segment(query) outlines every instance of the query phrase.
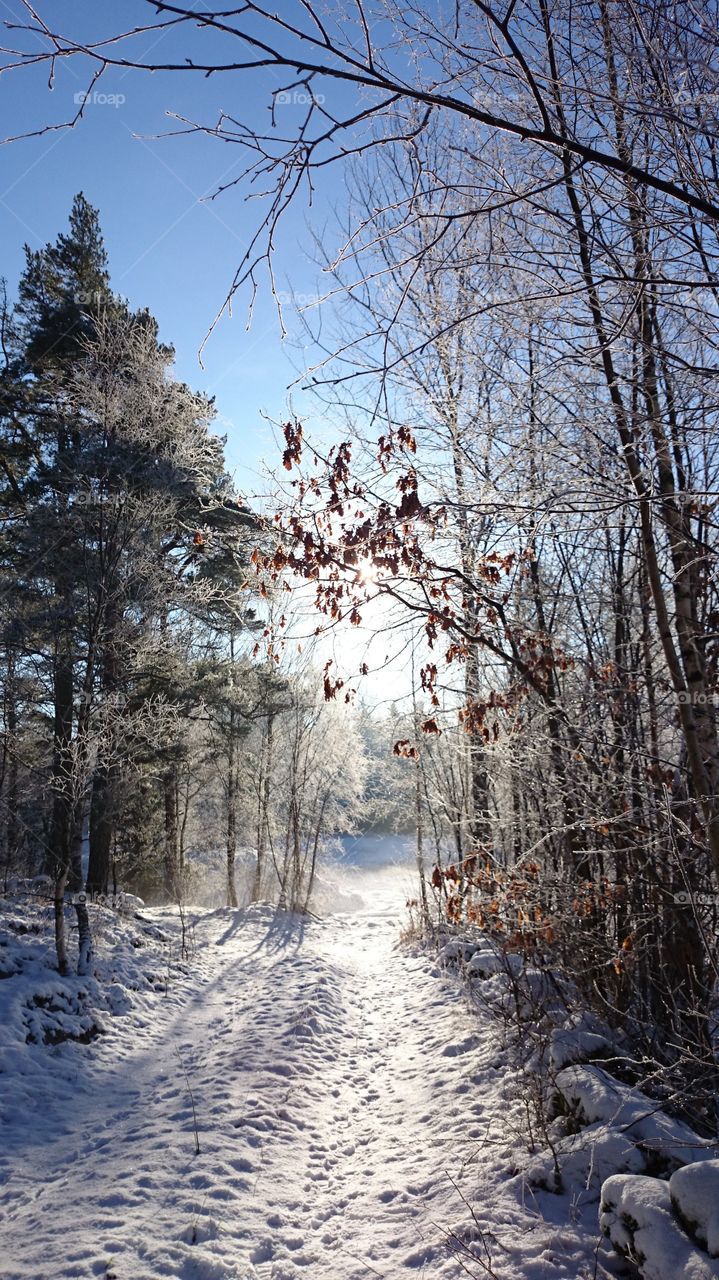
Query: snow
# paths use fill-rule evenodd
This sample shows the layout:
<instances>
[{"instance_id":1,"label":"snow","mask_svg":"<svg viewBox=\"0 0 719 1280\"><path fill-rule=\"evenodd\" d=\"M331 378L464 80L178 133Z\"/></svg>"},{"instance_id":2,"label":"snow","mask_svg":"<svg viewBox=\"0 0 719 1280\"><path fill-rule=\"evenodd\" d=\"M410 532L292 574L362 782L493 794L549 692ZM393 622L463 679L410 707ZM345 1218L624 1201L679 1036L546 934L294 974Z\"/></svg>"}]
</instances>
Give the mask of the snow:
<instances>
[{"instance_id":1,"label":"snow","mask_svg":"<svg viewBox=\"0 0 719 1280\"><path fill-rule=\"evenodd\" d=\"M719 1262L695 1248L677 1222L672 1209L669 1183L650 1177L615 1175L606 1181L602 1190L601 1226L616 1249L639 1267L643 1280L717 1280L719 1276Z\"/></svg>"},{"instance_id":2,"label":"snow","mask_svg":"<svg viewBox=\"0 0 719 1280\"><path fill-rule=\"evenodd\" d=\"M574 1113L585 1123L602 1122L622 1130L658 1168L672 1169L691 1162L712 1159L717 1153L715 1145L704 1143L690 1127L665 1113L657 1103L638 1090L616 1080L599 1066L589 1064L568 1066L556 1075L557 1088Z\"/></svg>"},{"instance_id":3,"label":"snow","mask_svg":"<svg viewBox=\"0 0 719 1280\"><path fill-rule=\"evenodd\" d=\"M669 1189L674 1210L689 1232L713 1257L719 1256L719 1159L686 1166L676 1171L669 1180Z\"/></svg>"},{"instance_id":4,"label":"snow","mask_svg":"<svg viewBox=\"0 0 719 1280\"><path fill-rule=\"evenodd\" d=\"M439 950L438 959L441 964L448 966L467 963L482 949L482 943L470 941L463 938L450 940ZM485 954L496 959L496 953L487 949Z\"/></svg>"},{"instance_id":5,"label":"snow","mask_svg":"<svg viewBox=\"0 0 719 1280\"><path fill-rule=\"evenodd\" d=\"M160 1280L355 1280L446 1279L485 1274L487 1259L497 1280L586 1280L595 1274L598 1192L571 1187L560 1197L533 1187L524 1172L526 1102L495 1022L470 1004L465 986L429 953L400 944L408 875L391 870L347 877L337 900L345 909L317 919L298 919L261 904L247 910L188 910L195 952L182 958L180 917L175 909L146 910L131 920L92 906L100 962L96 979L60 979L53 971L47 909L37 904L10 905L6 914L42 932L5 930L12 977L0 983L3 1047L0 1061L4 1138L0 1153L0 1251L3 1280ZM43 1026L80 1036L86 1021L95 1029L89 1042L44 1036ZM31 1009L33 992L53 992L60 1008ZM34 1016L41 1020L33 1040L26 1039ZM193 1103L201 1151L195 1155Z\"/></svg>"},{"instance_id":6,"label":"snow","mask_svg":"<svg viewBox=\"0 0 719 1280\"><path fill-rule=\"evenodd\" d=\"M467 965L468 976L483 979L491 977L497 974L506 974L510 976L516 976L521 973L524 966L523 957L511 953L503 955L491 950L478 950L472 956Z\"/></svg>"},{"instance_id":7,"label":"snow","mask_svg":"<svg viewBox=\"0 0 719 1280\"><path fill-rule=\"evenodd\" d=\"M634 1143L618 1130L607 1124L596 1124L584 1128L580 1133L564 1136L556 1125L549 1129L564 1186L578 1185L598 1197L602 1185L609 1177L618 1172L644 1173L645 1159ZM526 1175L533 1185L552 1188L554 1180L554 1164L550 1153L540 1152L528 1163Z\"/></svg>"},{"instance_id":8,"label":"snow","mask_svg":"<svg viewBox=\"0 0 719 1280\"><path fill-rule=\"evenodd\" d=\"M551 1068L558 1071L567 1066L580 1062L587 1062L596 1057L607 1057L615 1051L606 1036L582 1026L554 1028L551 1036L549 1058Z\"/></svg>"}]
</instances>

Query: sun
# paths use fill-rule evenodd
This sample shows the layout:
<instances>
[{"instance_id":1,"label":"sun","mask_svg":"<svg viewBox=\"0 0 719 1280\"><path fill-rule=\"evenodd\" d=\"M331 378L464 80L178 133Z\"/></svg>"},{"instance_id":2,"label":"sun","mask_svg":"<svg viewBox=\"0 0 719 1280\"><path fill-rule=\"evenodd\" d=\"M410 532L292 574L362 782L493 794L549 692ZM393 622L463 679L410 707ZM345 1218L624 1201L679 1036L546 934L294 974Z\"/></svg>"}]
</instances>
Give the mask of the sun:
<instances>
[{"instance_id":1,"label":"sun","mask_svg":"<svg viewBox=\"0 0 719 1280\"><path fill-rule=\"evenodd\" d=\"M380 570L371 557L367 556L361 558L358 562L356 572L356 580L360 585L367 586L377 585L380 577Z\"/></svg>"}]
</instances>

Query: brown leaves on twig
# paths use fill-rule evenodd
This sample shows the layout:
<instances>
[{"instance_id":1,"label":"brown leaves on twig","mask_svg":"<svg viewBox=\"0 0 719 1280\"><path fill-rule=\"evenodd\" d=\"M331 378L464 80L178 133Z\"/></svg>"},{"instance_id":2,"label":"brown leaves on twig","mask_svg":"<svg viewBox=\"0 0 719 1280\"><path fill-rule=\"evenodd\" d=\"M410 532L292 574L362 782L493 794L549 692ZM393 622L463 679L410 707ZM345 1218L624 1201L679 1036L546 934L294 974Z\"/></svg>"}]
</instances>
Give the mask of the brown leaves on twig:
<instances>
[{"instance_id":1,"label":"brown leaves on twig","mask_svg":"<svg viewBox=\"0 0 719 1280\"><path fill-rule=\"evenodd\" d=\"M299 466L301 462L303 429L300 422L286 422L282 428L286 443L286 447L283 453L283 467L291 472L293 465Z\"/></svg>"},{"instance_id":2,"label":"brown leaves on twig","mask_svg":"<svg viewBox=\"0 0 719 1280\"><path fill-rule=\"evenodd\" d=\"M344 680L340 679L332 680L329 675L329 671L333 663L332 658L326 662L323 671L323 678L324 696L326 701L333 700L337 694L344 686Z\"/></svg>"}]
</instances>

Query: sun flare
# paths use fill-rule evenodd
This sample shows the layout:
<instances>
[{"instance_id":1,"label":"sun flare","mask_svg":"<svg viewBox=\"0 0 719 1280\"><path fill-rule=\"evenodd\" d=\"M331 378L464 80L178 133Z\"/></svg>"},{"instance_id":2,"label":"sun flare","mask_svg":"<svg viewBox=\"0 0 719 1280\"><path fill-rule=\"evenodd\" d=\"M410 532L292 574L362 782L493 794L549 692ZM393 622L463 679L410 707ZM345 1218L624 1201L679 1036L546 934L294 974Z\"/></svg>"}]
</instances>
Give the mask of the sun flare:
<instances>
[{"instance_id":1,"label":"sun flare","mask_svg":"<svg viewBox=\"0 0 719 1280\"><path fill-rule=\"evenodd\" d=\"M378 583L380 576L380 571L378 567L371 557L367 556L362 558L357 565L356 579L359 584L365 586L370 586Z\"/></svg>"}]
</instances>

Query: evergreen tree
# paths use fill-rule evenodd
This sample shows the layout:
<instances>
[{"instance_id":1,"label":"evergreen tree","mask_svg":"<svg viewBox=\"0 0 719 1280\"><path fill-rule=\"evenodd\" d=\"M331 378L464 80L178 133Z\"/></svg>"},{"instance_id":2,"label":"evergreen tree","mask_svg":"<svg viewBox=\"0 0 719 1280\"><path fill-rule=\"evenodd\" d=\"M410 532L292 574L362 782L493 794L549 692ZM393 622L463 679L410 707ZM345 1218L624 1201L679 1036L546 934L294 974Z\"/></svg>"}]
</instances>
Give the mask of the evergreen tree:
<instances>
[{"instance_id":1,"label":"evergreen tree","mask_svg":"<svg viewBox=\"0 0 719 1280\"><path fill-rule=\"evenodd\" d=\"M52 370L61 375L67 375L85 340L93 335L95 319L112 304L107 258L97 210L88 202L81 192L73 200L67 233L61 233L55 242L36 252L25 246L26 265L20 281L17 315L26 369L40 377Z\"/></svg>"},{"instance_id":2,"label":"evergreen tree","mask_svg":"<svg viewBox=\"0 0 719 1280\"><path fill-rule=\"evenodd\" d=\"M2 433L9 446L0 483L0 501L14 519L2 547L2 572L22 585L25 646L46 686L43 702L51 744L50 787L51 803L43 868L55 881L56 938L60 968L66 969L64 895L83 886L83 831L89 814L89 889L107 890L124 775L138 760L156 759L165 814L165 881L168 894L175 894L179 877L177 773L184 752L180 720L199 696L192 679L193 654L179 639L186 630L215 624L220 613L240 618L246 611L247 539L256 522L235 494L224 467L223 441L211 432L213 404L171 376L172 350L159 343L156 323L147 312L132 313L112 292L97 211L79 194L73 204L68 231L38 253L27 250L16 313L7 318L9 356L2 386ZM6 736L13 733L17 654L6 646ZM83 969L88 966L90 942L86 907L77 902ZM15 607L7 610L6 638L21 622Z\"/></svg>"}]
</instances>

